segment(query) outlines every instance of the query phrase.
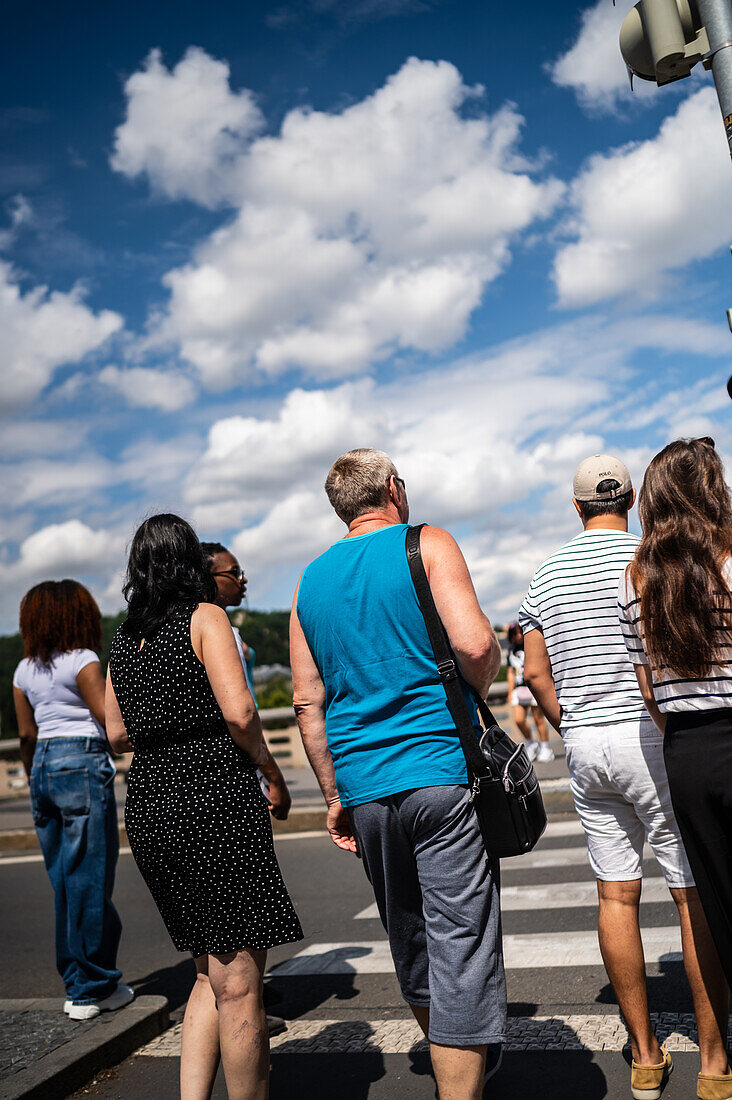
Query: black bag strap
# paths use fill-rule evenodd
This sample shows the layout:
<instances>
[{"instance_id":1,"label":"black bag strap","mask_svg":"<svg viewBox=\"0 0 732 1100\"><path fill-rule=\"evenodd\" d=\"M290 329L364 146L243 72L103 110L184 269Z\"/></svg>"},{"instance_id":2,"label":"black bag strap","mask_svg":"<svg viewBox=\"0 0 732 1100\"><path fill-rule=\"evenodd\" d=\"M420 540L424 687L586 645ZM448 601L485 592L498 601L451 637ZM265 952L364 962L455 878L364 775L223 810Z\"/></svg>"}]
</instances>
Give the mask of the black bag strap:
<instances>
[{"instance_id":1,"label":"black bag strap","mask_svg":"<svg viewBox=\"0 0 732 1100\"><path fill-rule=\"evenodd\" d=\"M468 768L473 776L483 776L489 770L476 736L472 718L461 687L462 680L450 642L436 608L422 558L420 544L421 531L425 524L407 528L405 545L408 563L418 601L423 615L438 671L446 694L449 709L457 730ZM475 690L471 688L486 728L490 729L498 725L491 711Z\"/></svg>"}]
</instances>

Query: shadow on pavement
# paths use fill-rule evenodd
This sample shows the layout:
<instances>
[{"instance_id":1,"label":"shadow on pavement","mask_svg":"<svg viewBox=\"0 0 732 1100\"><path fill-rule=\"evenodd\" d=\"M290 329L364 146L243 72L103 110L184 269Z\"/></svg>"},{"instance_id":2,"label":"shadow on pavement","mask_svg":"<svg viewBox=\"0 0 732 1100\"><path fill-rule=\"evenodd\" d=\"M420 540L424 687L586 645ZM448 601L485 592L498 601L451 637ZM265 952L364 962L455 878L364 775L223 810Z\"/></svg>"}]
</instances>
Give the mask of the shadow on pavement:
<instances>
[{"instance_id":1,"label":"shadow on pavement","mask_svg":"<svg viewBox=\"0 0 732 1100\"><path fill-rule=\"evenodd\" d=\"M294 1097L315 1097L319 1100L367 1100L374 1083L385 1077L386 1070L383 1056L376 1046L372 1052L367 1049L362 1053L338 1053L308 1054L277 1057L271 1079L270 1100L290 1100ZM368 1035L359 1039L359 1043L368 1042ZM403 1095L397 1086L393 1096ZM327 1028L322 1037L327 1038ZM364 1023L370 1034L371 1029Z\"/></svg>"},{"instance_id":2,"label":"shadow on pavement","mask_svg":"<svg viewBox=\"0 0 732 1100\"><path fill-rule=\"evenodd\" d=\"M506 1054L500 1071L486 1086L484 1094L485 1100L514 1100L518 1097L540 1096L542 1100L567 1100L568 1096L586 1100L604 1100L611 1095L605 1073L593 1060L593 1052L576 1050L552 1051L511 1051ZM616 1099L619 1094L615 1090L613 1095Z\"/></svg>"},{"instance_id":3,"label":"shadow on pavement","mask_svg":"<svg viewBox=\"0 0 732 1100\"><path fill-rule=\"evenodd\" d=\"M678 1013L694 1012L691 996L682 961L660 959L659 965L661 973L647 974L646 981L648 993L649 1011L653 1013L671 1012ZM595 999L597 1004L617 1005L617 998L610 983L605 983Z\"/></svg>"},{"instance_id":4,"label":"shadow on pavement","mask_svg":"<svg viewBox=\"0 0 732 1100\"><path fill-rule=\"evenodd\" d=\"M142 978L135 979L130 982L137 996L146 995L161 995L167 997L171 1012L185 1004L188 999L195 980L195 968L192 958L187 957L176 965L156 970Z\"/></svg>"},{"instance_id":5,"label":"shadow on pavement","mask_svg":"<svg viewBox=\"0 0 732 1100\"><path fill-rule=\"evenodd\" d=\"M485 1087L485 1100L515 1100L516 1096L536 1096L540 1086L542 1100L565 1099L569 1092L583 1100L602 1100L609 1095L605 1073L594 1063L592 1052L584 1049L575 1030L560 1018L545 1021L542 1026L552 1029L552 1044L561 1049L541 1050L509 1050L505 1052L501 1068ZM433 1076L427 1041L421 1041L409 1051L410 1072L420 1076Z\"/></svg>"}]
</instances>

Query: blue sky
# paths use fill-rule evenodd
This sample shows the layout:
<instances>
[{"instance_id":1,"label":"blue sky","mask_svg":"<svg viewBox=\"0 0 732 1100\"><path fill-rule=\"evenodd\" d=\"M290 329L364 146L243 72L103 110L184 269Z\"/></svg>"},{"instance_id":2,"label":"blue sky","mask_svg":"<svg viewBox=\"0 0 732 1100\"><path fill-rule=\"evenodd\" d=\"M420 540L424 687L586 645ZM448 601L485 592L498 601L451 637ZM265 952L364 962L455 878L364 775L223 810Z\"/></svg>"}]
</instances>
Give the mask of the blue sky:
<instances>
[{"instance_id":1,"label":"blue sky","mask_svg":"<svg viewBox=\"0 0 732 1100\"><path fill-rule=\"evenodd\" d=\"M106 612L118 609L125 548L141 517L174 508L191 519L202 537L227 540L249 570L251 606L286 607L299 569L341 532L321 489L330 461L352 446L378 446L392 454L407 482L414 518L448 526L460 537L486 608L499 622L511 618L537 563L576 529L569 487L576 462L598 449L624 456L636 480L657 448L678 435L712 434L729 453L727 380L731 345L723 312L731 304L732 174L711 79L702 69L672 87L629 90L616 42L623 5L529 3L521 8L438 0L303 0L271 4L7 5L0 99L0 413L0 630L13 630L22 592L44 577L75 576L89 584Z\"/></svg>"}]
</instances>

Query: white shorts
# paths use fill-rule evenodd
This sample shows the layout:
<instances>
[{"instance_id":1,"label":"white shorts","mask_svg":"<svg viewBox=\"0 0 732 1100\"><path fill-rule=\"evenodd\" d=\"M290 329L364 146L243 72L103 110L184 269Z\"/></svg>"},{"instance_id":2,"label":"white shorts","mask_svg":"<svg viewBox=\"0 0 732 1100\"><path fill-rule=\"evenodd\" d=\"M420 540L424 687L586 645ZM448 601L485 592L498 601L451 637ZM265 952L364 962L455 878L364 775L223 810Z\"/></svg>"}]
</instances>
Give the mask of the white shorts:
<instances>
[{"instance_id":1,"label":"white shorts","mask_svg":"<svg viewBox=\"0 0 732 1100\"><path fill-rule=\"evenodd\" d=\"M643 843L647 839L661 867L668 887L683 888L694 886L694 882L673 811L663 755L663 736L649 720L571 729L563 738L573 797L587 839L590 862L597 879L608 881L628 881L642 878Z\"/></svg>"},{"instance_id":2,"label":"white shorts","mask_svg":"<svg viewBox=\"0 0 732 1100\"><path fill-rule=\"evenodd\" d=\"M534 707L538 705L536 700L527 686L521 686L512 690L509 701L511 706L520 706L526 708Z\"/></svg>"}]
</instances>

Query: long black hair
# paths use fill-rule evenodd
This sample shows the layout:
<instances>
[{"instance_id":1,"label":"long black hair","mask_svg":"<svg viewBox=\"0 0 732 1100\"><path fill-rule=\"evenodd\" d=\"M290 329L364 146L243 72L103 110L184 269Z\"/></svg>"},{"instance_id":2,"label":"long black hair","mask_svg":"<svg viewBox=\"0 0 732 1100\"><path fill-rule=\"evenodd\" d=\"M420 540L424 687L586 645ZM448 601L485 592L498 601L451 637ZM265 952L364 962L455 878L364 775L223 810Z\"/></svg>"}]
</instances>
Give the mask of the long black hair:
<instances>
[{"instance_id":1,"label":"long black hair","mask_svg":"<svg viewBox=\"0 0 732 1100\"><path fill-rule=\"evenodd\" d=\"M140 638L150 638L184 605L212 602L215 592L215 582L209 571L201 545L192 527L182 518L173 514L159 514L146 519L136 531L131 544L123 593L128 605L128 613L124 625L126 631Z\"/></svg>"}]
</instances>

